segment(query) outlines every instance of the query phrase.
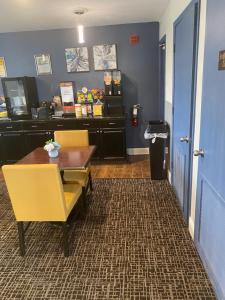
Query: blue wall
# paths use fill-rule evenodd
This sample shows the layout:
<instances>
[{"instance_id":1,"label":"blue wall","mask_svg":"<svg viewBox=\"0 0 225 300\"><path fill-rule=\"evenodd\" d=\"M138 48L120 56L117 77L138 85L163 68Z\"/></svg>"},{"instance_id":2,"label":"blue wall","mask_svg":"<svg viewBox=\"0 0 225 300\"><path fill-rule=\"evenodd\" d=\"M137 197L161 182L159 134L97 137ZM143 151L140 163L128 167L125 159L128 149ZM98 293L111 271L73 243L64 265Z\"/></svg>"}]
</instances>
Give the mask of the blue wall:
<instances>
[{"instance_id":1,"label":"blue wall","mask_svg":"<svg viewBox=\"0 0 225 300\"><path fill-rule=\"evenodd\" d=\"M53 95L59 94L58 83L64 80L70 80L75 81L78 89L85 85L89 88L98 87L103 87L103 72L98 71L94 71L93 64L92 45L117 43L117 49L118 67L122 72L124 77L123 80L124 100L127 113L133 104L140 103L144 109L141 114L142 124L136 129L131 128L129 120L127 120L127 147L145 147L146 143L143 138L145 126L144 121L152 119L158 118L159 114L158 81L158 54L159 24L155 22L153 23L131 24L99 27L85 28L85 34L86 44L89 48L90 67L91 71L86 73L67 73L65 59L65 48L74 47L78 47L76 29L67 29L51 30L30 32L8 33L0 34L0 56L4 56L6 62L8 77L21 76L37 76L34 62L34 54L43 53L49 53L51 56L53 75L38 76L37 81L39 96L40 100L50 100ZM140 44L133 46L129 45L129 36L134 33L140 35ZM0 96L2 93L2 88L0 83Z\"/></svg>"}]
</instances>

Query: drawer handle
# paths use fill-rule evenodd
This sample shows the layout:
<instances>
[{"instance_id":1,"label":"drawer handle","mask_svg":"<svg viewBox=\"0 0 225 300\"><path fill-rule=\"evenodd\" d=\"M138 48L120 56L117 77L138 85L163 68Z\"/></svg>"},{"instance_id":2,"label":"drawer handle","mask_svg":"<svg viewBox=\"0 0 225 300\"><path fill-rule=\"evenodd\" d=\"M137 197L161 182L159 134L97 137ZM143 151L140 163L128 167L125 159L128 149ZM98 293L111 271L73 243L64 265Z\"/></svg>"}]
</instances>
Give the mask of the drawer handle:
<instances>
[{"instance_id":1,"label":"drawer handle","mask_svg":"<svg viewBox=\"0 0 225 300\"><path fill-rule=\"evenodd\" d=\"M12 129L14 127L10 126L6 126L7 129Z\"/></svg>"},{"instance_id":2,"label":"drawer handle","mask_svg":"<svg viewBox=\"0 0 225 300\"><path fill-rule=\"evenodd\" d=\"M111 133L123 133L123 130L119 130L115 129L114 132L112 129L111 131L107 130L104 131L104 134ZM102 130L102 132L103 132L103 131Z\"/></svg>"},{"instance_id":3,"label":"drawer handle","mask_svg":"<svg viewBox=\"0 0 225 300\"><path fill-rule=\"evenodd\" d=\"M88 123L83 123L84 126L90 126L90 124Z\"/></svg>"},{"instance_id":4,"label":"drawer handle","mask_svg":"<svg viewBox=\"0 0 225 300\"><path fill-rule=\"evenodd\" d=\"M117 124L113 122L111 122L107 124L111 125L115 125Z\"/></svg>"},{"instance_id":5,"label":"drawer handle","mask_svg":"<svg viewBox=\"0 0 225 300\"><path fill-rule=\"evenodd\" d=\"M63 127L65 125L61 124L57 124L57 127Z\"/></svg>"},{"instance_id":6,"label":"drawer handle","mask_svg":"<svg viewBox=\"0 0 225 300\"><path fill-rule=\"evenodd\" d=\"M33 128L37 128L39 126L35 125L30 126Z\"/></svg>"}]
</instances>

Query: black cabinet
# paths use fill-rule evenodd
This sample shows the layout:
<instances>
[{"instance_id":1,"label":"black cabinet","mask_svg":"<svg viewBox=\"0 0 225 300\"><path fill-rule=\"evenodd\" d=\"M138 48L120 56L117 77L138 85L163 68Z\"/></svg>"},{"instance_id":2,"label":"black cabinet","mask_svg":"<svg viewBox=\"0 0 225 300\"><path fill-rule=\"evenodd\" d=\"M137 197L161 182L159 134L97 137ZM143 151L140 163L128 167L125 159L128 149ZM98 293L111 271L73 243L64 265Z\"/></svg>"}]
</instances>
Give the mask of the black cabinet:
<instances>
[{"instance_id":1,"label":"black cabinet","mask_svg":"<svg viewBox=\"0 0 225 300\"><path fill-rule=\"evenodd\" d=\"M97 148L93 158L98 159L117 159L126 158L126 149L125 126L125 118L117 118L108 118L66 119L43 121L36 120L4 122L0 122L0 164L12 163L17 161L36 148L44 146L46 141L54 138L54 131L59 130L88 130L89 136L89 141L90 145L96 145Z\"/></svg>"},{"instance_id":2,"label":"black cabinet","mask_svg":"<svg viewBox=\"0 0 225 300\"><path fill-rule=\"evenodd\" d=\"M95 152L93 156L94 159L98 159L101 158L100 139L100 134L98 129L91 129L88 131L89 135L89 144L91 145L95 145L97 147Z\"/></svg>"},{"instance_id":3,"label":"black cabinet","mask_svg":"<svg viewBox=\"0 0 225 300\"><path fill-rule=\"evenodd\" d=\"M101 148L102 156L106 159L119 158L123 158L126 156L125 137L125 130L123 129L103 129L101 132Z\"/></svg>"},{"instance_id":4,"label":"black cabinet","mask_svg":"<svg viewBox=\"0 0 225 300\"><path fill-rule=\"evenodd\" d=\"M5 133L1 133L1 143L2 157L3 163L13 163L22 158L26 155L26 146L25 148L26 142L25 137L23 133L21 132L3 132Z\"/></svg>"},{"instance_id":5,"label":"black cabinet","mask_svg":"<svg viewBox=\"0 0 225 300\"><path fill-rule=\"evenodd\" d=\"M54 133L50 131L35 131L33 132L27 132L25 133L26 145L26 152L29 153L35 149L39 147L44 147L44 146L46 142L47 141L54 138Z\"/></svg>"}]
</instances>

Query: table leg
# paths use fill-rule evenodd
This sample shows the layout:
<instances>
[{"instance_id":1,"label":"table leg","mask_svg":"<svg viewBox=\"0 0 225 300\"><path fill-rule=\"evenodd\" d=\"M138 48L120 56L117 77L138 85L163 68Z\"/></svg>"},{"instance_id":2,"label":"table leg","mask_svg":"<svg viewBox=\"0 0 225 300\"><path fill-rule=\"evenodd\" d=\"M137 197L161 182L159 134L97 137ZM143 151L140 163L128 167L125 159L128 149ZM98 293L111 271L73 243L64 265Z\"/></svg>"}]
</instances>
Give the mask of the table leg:
<instances>
[{"instance_id":1,"label":"table leg","mask_svg":"<svg viewBox=\"0 0 225 300\"><path fill-rule=\"evenodd\" d=\"M64 179L64 170L60 170L61 179L63 184L65 184L66 183Z\"/></svg>"}]
</instances>

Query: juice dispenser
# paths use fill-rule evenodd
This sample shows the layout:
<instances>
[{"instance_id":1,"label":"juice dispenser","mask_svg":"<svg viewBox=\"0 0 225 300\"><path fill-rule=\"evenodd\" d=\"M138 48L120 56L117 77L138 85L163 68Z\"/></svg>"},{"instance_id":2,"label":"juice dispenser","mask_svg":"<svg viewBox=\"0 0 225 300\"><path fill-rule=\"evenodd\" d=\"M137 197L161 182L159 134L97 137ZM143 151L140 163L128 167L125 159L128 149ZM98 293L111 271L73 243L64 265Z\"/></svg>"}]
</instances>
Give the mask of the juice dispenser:
<instances>
[{"instance_id":1,"label":"juice dispenser","mask_svg":"<svg viewBox=\"0 0 225 300\"><path fill-rule=\"evenodd\" d=\"M117 70L114 70L113 73L112 78L113 76L113 93L116 97L117 96L122 94L121 77L121 71Z\"/></svg>"},{"instance_id":2,"label":"juice dispenser","mask_svg":"<svg viewBox=\"0 0 225 300\"><path fill-rule=\"evenodd\" d=\"M104 73L104 77L105 91L105 95L107 95L111 96L113 94L112 91L113 90L112 85L112 72L110 71L105 71Z\"/></svg>"}]
</instances>

